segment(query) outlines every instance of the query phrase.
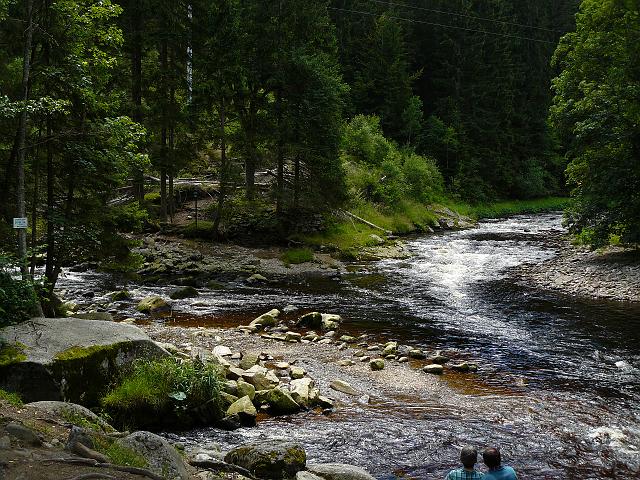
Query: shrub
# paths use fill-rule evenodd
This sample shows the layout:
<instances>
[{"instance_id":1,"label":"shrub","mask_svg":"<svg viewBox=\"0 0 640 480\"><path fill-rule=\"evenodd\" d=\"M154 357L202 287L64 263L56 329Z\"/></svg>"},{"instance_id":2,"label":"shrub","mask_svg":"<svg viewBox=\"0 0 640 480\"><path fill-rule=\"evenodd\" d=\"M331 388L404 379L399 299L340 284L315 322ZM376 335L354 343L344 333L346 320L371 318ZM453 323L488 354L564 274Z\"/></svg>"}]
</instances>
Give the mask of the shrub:
<instances>
[{"instance_id":1,"label":"shrub","mask_svg":"<svg viewBox=\"0 0 640 480\"><path fill-rule=\"evenodd\" d=\"M159 192L149 192L144 195L144 202L148 204L155 205L160 205L161 201L161 196Z\"/></svg>"},{"instance_id":2,"label":"shrub","mask_svg":"<svg viewBox=\"0 0 640 480\"><path fill-rule=\"evenodd\" d=\"M37 313L37 309L38 301L33 284L31 282L15 279L8 273L0 270L0 327L21 322L30 318Z\"/></svg>"},{"instance_id":3,"label":"shrub","mask_svg":"<svg viewBox=\"0 0 640 480\"><path fill-rule=\"evenodd\" d=\"M115 422L123 427L138 428L184 427L211 422L222 417L219 397L221 376L216 366L199 362L181 362L173 358L166 358L161 360L135 362L129 374L124 377L122 382L105 395L101 401L102 405Z\"/></svg>"},{"instance_id":4,"label":"shrub","mask_svg":"<svg viewBox=\"0 0 640 480\"><path fill-rule=\"evenodd\" d=\"M192 238L204 238L202 239L212 238L214 233L213 230L213 222L201 220L199 220L196 225L195 221L185 226L182 231L186 238Z\"/></svg>"},{"instance_id":5,"label":"shrub","mask_svg":"<svg viewBox=\"0 0 640 480\"><path fill-rule=\"evenodd\" d=\"M405 158L402 169L408 185L408 193L413 200L427 203L435 201L442 195L444 188L443 179L433 159L420 156L411 152Z\"/></svg>"},{"instance_id":6,"label":"shrub","mask_svg":"<svg viewBox=\"0 0 640 480\"><path fill-rule=\"evenodd\" d=\"M111 209L111 222L117 231L128 232L138 232L142 231L149 219L149 213L144 209L140 208L137 203L116 206Z\"/></svg>"},{"instance_id":7,"label":"shrub","mask_svg":"<svg viewBox=\"0 0 640 480\"><path fill-rule=\"evenodd\" d=\"M18 407L18 408L23 406L23 402L20 396L16 393L8 392L4 390L0 389L0 399L7 401L11 406Z\"/></svg>"}]
</instances>

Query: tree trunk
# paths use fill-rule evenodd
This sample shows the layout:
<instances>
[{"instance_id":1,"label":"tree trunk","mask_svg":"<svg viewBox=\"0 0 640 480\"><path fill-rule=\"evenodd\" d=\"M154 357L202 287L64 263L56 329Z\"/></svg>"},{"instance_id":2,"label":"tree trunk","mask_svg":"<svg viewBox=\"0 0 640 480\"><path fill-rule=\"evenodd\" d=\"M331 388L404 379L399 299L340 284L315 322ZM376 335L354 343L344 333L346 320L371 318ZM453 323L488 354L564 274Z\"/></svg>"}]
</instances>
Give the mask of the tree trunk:
<instances>
[{"instance_id":1,"label":"tree trunk","mask_svg":"<svg viewBox=\"0 0 640 480\"><path fill-rule=\"evenodd\" d=\"M296 155L294 163L294 209L297 210L299 206L300 186L300 160L299 155Z\"/></svg>"},{"instance_id":2,"label":"tree trunk","mask_svg":"<svg viewBox=\"0 0 640 480\"><path fill-rule=\"evenodd\" d=\"M26 150L27 110L27 104L29 97L29 82L31 62L31 51L33 35L33 0L27 0L27 28L25 34L25 40L23 54L22 98L24 105L20 115L18 141L18 151L17 166L18 170L17 203L17 213L18 217L26 217L25 188L25 178L24 169ZM28 280L28 271L26 261L26 229L18 229L18 248L20 260L20 268L23 280Z\"/></svg>"},{"instance_id":3,"label":"tree trunk","mask_svg":"<svg viewBox=\"0 0 640 480\"><path fill-rule=\"evenodd\" d=\"M142 19L139 1L135 0L130 0L129 5L131 13L131 23L130 27L131 35L131 87L132 109L132 118L136 123L141 123L143 119L142 116ZM142 208L144 200L144 173L141 168L133 172L134 177L133 182L133 187L134 197Z\"/></svg>"},{"instance_id":4,"label":"tree trunk","mask_svg":"<svg viewBox=\"0 0 640 480\"><path fill-rule=\"evenodd\" d=\"M226 141L225 127L226 125L226 115L224 98L222 98L220 104L220 138L221 158L221 162L219 184L219 191L216 211L216 215L213 226L213 231L216 238L219 238L219 227L224 206L226 192L227 170Z\"/></svg>"},{"instance_id":5,"label":"tree trunk","mask_svg":"<svg viewBox=\"0 0 640 480\"><path fill-rule=\"evenodd\" d=\"M282 216L284 204L284 145L282 127L281 99L278 91L276 98L277 124L278 137L277 144L277 174L276 197L276 213L278 217Z\"/></svg>"},{"instance_id":6,"label":"tree trunk","mask_svg":"<svg viewBox=\"0 0 640 480\"><path fill-rule=\"evenodd\" d=\"M34 181L32 200L31 225L31 247L32 251L31 258L30 270L29 274L31 279L33 280L35 271L36 261L36 254L37 232L36 224L37 220L37 210L39 189L40 171L40 162L36 155L34 158L35 162ZM39 138L41 135L42 129L40 128Z\"/></svg>"},{"instance_id":7,"label":"tree trunk","mask_svg":"<svg viewBox=\"0 0 640 480\"><path fill-rule=\"evenodd\" d=\"M168 115L167 109L168 105L165 102L161 115L162 119L161 136L160 163L160 181L161 211L160 218L161 222L167 222L167 163L167 143L168 137L167 133ZM168 81L168 50L167 39L162 39L160 60L161 64L161 85L162 99L166 102L168 99L168 91L167 87Z\"/></svg>"}]
</instances>

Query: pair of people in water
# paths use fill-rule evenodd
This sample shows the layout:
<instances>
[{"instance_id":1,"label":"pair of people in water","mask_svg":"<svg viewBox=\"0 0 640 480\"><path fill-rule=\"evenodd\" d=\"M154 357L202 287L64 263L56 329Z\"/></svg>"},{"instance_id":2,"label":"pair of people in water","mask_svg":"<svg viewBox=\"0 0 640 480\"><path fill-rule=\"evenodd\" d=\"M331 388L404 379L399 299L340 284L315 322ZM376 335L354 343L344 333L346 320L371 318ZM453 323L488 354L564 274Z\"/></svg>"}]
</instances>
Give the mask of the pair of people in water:
<instances>
[{"instance_id":1,"label":"pair of people in water","mask_svg":"<svg viewBox=\"0 0 640 480\"><path fill-rule=\"evenodd\" d=\"M460 457L463 468L450 471L444 480L517 480L517 476L513 468L501 465L501 457L499 449L491 447L484 450L482 455L485 465L489 468L488 472L484 473L478 471L474 468L478 458L478 453L476 449L467 445L462 449Z\"/></svg>"}]
</instances>

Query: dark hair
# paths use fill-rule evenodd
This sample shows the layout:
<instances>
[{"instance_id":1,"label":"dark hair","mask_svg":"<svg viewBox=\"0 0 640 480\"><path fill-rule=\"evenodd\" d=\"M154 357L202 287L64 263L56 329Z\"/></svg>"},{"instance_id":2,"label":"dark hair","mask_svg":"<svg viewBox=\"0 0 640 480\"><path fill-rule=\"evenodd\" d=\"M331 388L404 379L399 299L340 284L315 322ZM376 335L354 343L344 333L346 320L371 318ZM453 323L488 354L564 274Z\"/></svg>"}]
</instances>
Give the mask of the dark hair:
<instances>
[{"instance_id":1,"label":"dark hair","mask_svg":"<svg viewBox=\"0 0 640 480\"><path fill-rule=\"evenodd\" d=\"M477 454L478 456L477 450L473 447L469 446L465 446L462 450L460 455L460 459L465 468L469 468L473 467L477 461Z\"/></svg>"},{"instance_id":2,"label":"dark hair","mask_svg":"<svg viewBox=\"0 0 640 480\"><path fill-rule=\"evenodd\" d=\"M483 455L483 459L486 466L490 468L494 468L499 467L501 463L501 459L500 450L494 447L491 447L484 450Z\"/></svg>"}]
</instances>

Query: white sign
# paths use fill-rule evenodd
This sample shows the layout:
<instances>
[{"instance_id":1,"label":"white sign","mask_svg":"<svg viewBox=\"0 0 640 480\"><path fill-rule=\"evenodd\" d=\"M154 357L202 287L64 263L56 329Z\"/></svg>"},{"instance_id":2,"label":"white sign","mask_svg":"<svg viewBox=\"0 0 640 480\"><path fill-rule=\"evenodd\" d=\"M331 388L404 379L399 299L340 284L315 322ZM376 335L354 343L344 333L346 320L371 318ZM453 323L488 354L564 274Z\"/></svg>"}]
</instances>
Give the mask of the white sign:
<instances>
[{"instance_id":1,"label":"white sign","mask_svg":"<svg viewBox=\"0 0 640 480\"><path fill-rule=\"evenodd\" d=\"M16 229L26 229L28 224L27 223L27 218L25 217L16 217L18 218L13 218L13 228Z\"/></svg>"}]
</instances>

